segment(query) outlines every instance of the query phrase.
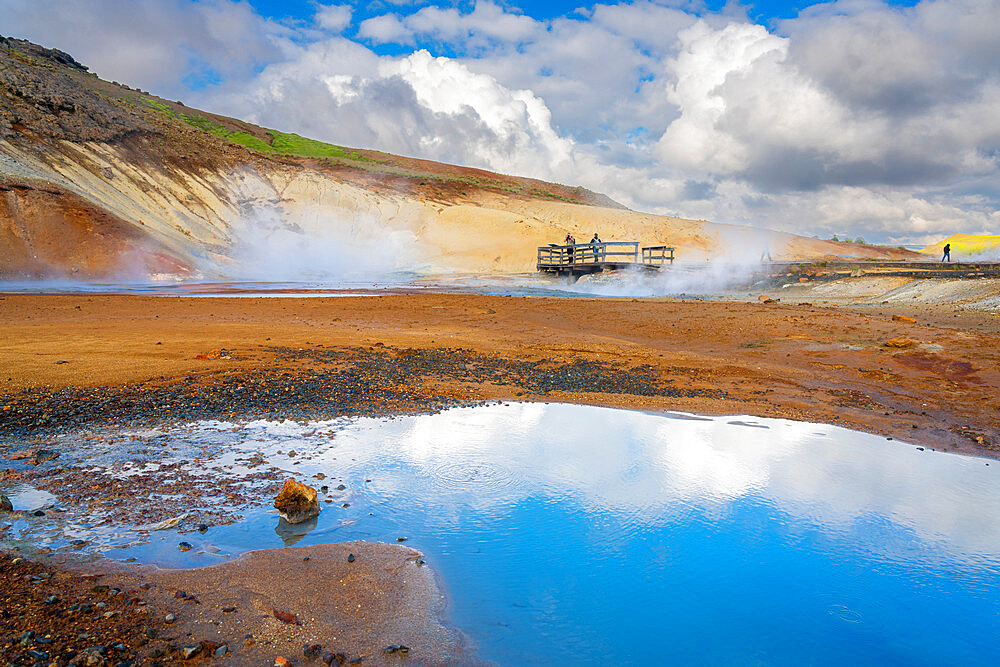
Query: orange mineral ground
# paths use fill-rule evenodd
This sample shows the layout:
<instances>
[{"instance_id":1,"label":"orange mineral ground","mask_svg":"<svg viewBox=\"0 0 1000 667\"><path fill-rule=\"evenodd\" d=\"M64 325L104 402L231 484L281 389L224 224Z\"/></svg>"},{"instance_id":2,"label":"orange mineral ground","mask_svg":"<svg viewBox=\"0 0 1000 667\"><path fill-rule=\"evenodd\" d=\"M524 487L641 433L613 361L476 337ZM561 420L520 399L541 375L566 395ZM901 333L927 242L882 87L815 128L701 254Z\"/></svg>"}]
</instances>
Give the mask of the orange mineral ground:
<instances>
[{"instance_id":1,"label":"orange mineral ground","mask_svg":"<svg viewBox=\"0 0 1000 667\"><path fill-rule=\"evenodd\" d=\"M500 384L483 375L476 383L427 370L405 378L407 395L433 397L447 403L485 399L566 401L646 409L774 416L837 424L949 450L994 457L1000 455L1000 332L994 313L928 305L818 307L813 305L658 299L536 298L433 294L398 294L339 298L177 298L118 295L7 295L0 298L0 328L3 332L0 424L11 427L20 411L42 410L48 393L67 387L102 391L127 386L152 398L168 394L180 378L195 377L209 392L214 384L256 374L300 373L343 365L357 349L392 359L417 353L454 354L459 350L512 365L522 382ZM601 391L526 393L533 365L600 361L610 371L646 366L673 392L650 396ZM387 410L399 402L387 394ZM900 339L912 341L902 346L888 343Z\"/></svg>"}]
</instances>

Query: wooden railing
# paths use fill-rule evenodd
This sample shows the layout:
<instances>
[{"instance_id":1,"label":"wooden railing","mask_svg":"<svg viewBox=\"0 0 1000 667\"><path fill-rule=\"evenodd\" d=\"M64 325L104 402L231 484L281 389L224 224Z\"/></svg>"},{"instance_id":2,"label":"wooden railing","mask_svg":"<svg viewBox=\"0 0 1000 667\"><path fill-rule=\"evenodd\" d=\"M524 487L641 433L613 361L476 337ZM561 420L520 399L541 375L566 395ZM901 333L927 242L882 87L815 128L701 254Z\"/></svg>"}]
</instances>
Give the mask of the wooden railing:
<instances>
[{"instance_id":1,"label":"wooden railing","mask_svg":"<svg viewBox=\"0 0 1000 667\"><path fill-rule=\"evenodd\" d=\"M642 264L652 266L661 266L667 263L673 264L674 258L674 248L665 246L652 246L642 248Z\"/></svg>"},{"instance_id":2,"label":"wooden railing","mask_svg":"<svg viewBox=\"0 0 1000 667\"><path fill-rule=\"evenodd\" d=\"M639 263L639 244L635 242L603 242L597 243L562 245L552 244L538 248L537 261L538 268L546 268L586 264Z\"/></svg>"}]
</instances>

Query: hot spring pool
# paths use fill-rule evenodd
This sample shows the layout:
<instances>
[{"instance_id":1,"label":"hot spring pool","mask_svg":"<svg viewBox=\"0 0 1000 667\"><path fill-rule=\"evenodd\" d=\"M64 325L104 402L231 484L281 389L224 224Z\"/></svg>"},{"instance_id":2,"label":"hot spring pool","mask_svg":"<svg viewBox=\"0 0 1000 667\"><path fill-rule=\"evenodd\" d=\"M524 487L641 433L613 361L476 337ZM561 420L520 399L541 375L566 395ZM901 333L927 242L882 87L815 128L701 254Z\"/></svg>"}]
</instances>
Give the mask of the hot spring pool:
<instances>
[{"instance_id":1,"label":"hot spring pool","mask_svg":"<svg viewBox=\"0 0 1000 667\"><path fill-rule=\"evenodd\" d=\"M224 460L252 450L311 485L329 484L332 499L313 525L287 526L266 506L250 512L244 521L199 533L156 532L148 542L107 554L174 566L206 564L252 549L363 539L392 542L401 537L425 554L451 598L451 622L471 638L481 658L503 664L1000 664L1000 464L916 447L834 427L759 418L706 418L555 404L514 404L450 410L431 416L329 422L305 426L292 423L204 424L165 437L217 448ZM187 553L177 551L178 538L195 544Z\"/></svg>"}]
</instances>

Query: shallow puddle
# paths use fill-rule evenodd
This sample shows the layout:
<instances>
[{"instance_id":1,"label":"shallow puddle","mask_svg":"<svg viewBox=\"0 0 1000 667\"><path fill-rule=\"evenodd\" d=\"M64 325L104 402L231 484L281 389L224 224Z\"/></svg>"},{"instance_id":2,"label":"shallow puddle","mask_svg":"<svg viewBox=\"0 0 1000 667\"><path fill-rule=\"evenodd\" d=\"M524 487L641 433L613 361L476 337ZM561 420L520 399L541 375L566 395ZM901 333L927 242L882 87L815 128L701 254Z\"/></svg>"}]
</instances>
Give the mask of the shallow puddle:
<instances>
[{"instance_id":1,"label":"shallow puddle","mask_svg":"<svg viewBox=\"0 0 1000 667\"><path fill-rule=\"evenodd\" d=\"M88 454L87 465L113 467L120 476L151 465L158 455L221 478L243 474L251 460L317 487L327 486L318 520L292 526L279 519L266 498L256 498L239 522L201 532L151 529L99 533L73 523L72 536L92 540L109 556L176 566L209 564L254 549L361 539L405 543L422 551L451 596L452 622L472 638L482 658L505 664L805 663L996 664L1000 657L1000 467L986 460L941 453L835 427L760 418L653 414L573 405L516 404L452 410L429 416L297 424L289 422L213 423L165 432L150 432ZM57 540L58 527L48 527L47 539ZM194 547L180 552L181 539Z\"/></svg>"}]
</instances>

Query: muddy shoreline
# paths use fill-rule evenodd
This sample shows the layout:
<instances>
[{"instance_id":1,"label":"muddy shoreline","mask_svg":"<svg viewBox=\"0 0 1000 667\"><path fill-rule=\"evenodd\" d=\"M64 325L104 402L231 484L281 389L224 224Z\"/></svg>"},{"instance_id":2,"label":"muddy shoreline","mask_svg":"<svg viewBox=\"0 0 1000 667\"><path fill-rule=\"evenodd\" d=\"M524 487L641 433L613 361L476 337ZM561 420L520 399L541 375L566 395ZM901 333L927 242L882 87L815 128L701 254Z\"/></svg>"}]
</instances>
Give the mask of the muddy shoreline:
<instances>
[{"instance_id":1,"label":"muddy shoreline","mask_svg":"<svg viewBox=\"0 0 1000 667\"><path fill-rule=\"evenodd\" d=\"M135 489L111 483L84 485L85 466L67 456L47 458L67 435L182 424L200 419L321 419L427 413L490 401L566 402L657 411L759 415L833 424L954 452L1000 459L1000 333L992 314L935 307L818 307L808 304L642 299L564 299L428 294L404 294L350 298L191 298L114 295L0 295L0 455L7 459L2 484L24 483L67 493L59 499L107 513L108 521L164 520L181 510L185 480L179 476L178 504L123 503L136 489L161 487L163 476L135 477ZM399 659L380 653L387 646L405 644L426 664L468 661L459 637L441 623L440 595L426 567L415 577L358 577L344 585L353 597L369 595L370 615L345 622L343 610L326 609L320 640L316 626L280 624L272 611L285 603L307 611L329 602L302 572L322 562L330 573L345 568L344 547L369 554L368 565L384 572L412 566L416 553L399 545L313 546L305 557L293 549L270 550L205 569L168 571L111 567L101 572L125 591L141 591L140 582L196 596L203 611L227 606L217 591L243 581L242 604L252 606L258 634L279 623L266 641L235 647L244 637L230 628L223 634L234 650L217 660L251 665L283 655L299 665L304 644L336 642L337 652L376 664ZM219 618L204 615L149 659L155 640L128 647L131 656L166 662L178 659L187 641L197 643L236 616L220 611ZM406 639L372 632L405 605L378 610L379 595L407 599L407 613L423 620ZM56 577L78 578L80 565L59 565L60 553L37 554ZM14 583L44 619L47 606L27 593L47 584L27 576ZM24 656L29 647L12 634L17 621L8 618L4 657ZM143 607L165 613L188 599L148 595ZM282 475L263 469L254 477L259 495L279 486ZM146 628L132 623L119 631L141 643ZM189 519L192 525L233 520L205 513ZM250 590L256 581L287 580L288 586ZM220 482L218 491L234 504L239 491ZM104 624L103 613L80 623Z\"/></svg>"},{"instance_id":2,"label":"muddy shoreline","mask_svg":"<svg viewBox=\"0 0 1000 667\"><path fill-rule=\"evenodd\" d=\"M190 661L229 665L266 665L280 657L293 664L354 664L393 665L412 660L419 665L475 664L458 632L443 624L445 602L431 569L423 566L420 553L405 546L362 542L343 543L247 552L235 560L195 569L171 569L123 564L106 560L57 562L53 557L34 562L13 554L0 554L0 575L5 581L5 612L0 620L0 654L9 664L110 665L133 664L178 664Z\"/></svg>"}]
</instances>

